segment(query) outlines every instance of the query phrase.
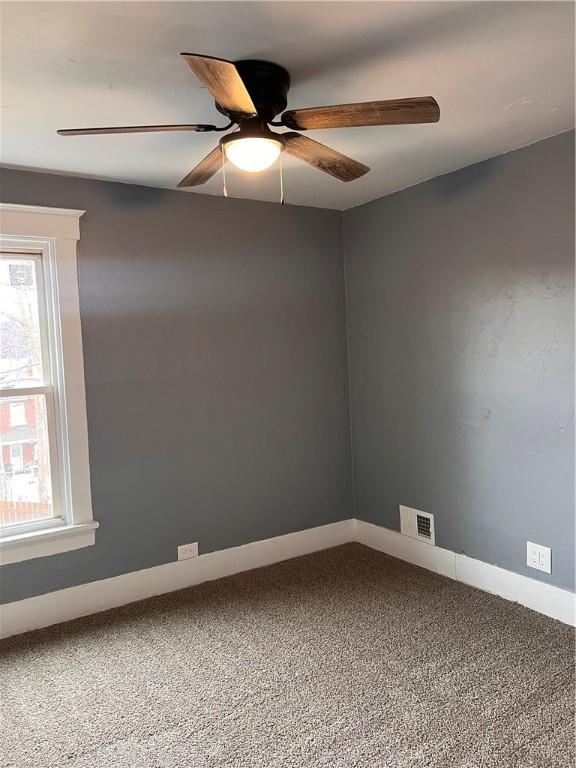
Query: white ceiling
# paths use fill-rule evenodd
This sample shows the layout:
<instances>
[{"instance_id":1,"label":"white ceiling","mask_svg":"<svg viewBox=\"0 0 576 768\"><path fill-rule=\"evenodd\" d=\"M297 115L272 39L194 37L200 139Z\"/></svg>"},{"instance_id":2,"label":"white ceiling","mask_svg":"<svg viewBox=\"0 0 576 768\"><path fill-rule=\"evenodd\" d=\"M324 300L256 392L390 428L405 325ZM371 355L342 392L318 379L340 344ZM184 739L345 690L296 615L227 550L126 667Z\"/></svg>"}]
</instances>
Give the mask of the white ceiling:
<instances>
[{"instance_id":1,"label":"white ceiling","mask_svg":"<svg viewBox=\"0 0 576 768\"><path fill-rule=\"evenodd\" d=\"M441 103L440 124L314 131L308 134L371 166L371 173L347 185L288 158L285 163L285 194L289 203L345 209L574 127L574 5L569 2L405 2L3 2L2 7L2 164L163 187L173 187L217 142L219 134L174 133L62 138L55 134L57 128L108 125L192 122L219 122L210 97L177 54L185 50L232 59L261 58L283 64L292 74L289 108L372 100L432 95ZM252 177L235 170L229 173L228 184L231 195L267 200L278 200L278 173L273 170ZM221 194L220 174L195 192Z\"/></svg>"}]
</instances>

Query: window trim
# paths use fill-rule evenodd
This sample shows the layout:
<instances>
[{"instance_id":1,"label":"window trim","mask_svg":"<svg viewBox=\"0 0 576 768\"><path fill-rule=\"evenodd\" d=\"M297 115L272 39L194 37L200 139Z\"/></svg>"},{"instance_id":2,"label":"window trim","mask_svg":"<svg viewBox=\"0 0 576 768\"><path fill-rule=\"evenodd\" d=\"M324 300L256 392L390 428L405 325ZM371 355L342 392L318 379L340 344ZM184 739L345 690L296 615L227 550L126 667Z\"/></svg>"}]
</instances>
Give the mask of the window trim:
<instances>
[{"instance_id":1,"label":"window trim","mask_svg":"<svg viewBox=\"0 0 576 768\"><path fill-rule=\"evenodd\" d=\"M43 278L48 286L45 294L51 303L47 313L49 321L56 323L50 350L53 385L57 394L54 404L58 438L59 468L59 483L63 516L7 529L0 538L0 565L93 545L98 522L93 521L90 482L85 388L78 286L76 245L79 238L79 220L85 211L0 203L0 231L2 240L9 243L11 238L43 250ZM43 387L31 387L37 393Z\"/></svg>"}]
</instances>

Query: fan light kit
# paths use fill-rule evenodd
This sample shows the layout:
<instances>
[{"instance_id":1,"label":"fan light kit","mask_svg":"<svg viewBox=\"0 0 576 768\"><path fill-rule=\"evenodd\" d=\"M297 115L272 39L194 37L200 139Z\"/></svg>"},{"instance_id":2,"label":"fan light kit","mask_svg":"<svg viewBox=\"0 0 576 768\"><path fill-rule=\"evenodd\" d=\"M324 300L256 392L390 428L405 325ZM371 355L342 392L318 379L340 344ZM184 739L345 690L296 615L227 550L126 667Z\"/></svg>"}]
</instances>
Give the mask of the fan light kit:
<instances>
[{"instance_id":1,"label":"fan light kit","mask_svg":"<svg viewBox=\"0 0 576 768\"><path fill-rule=\"evenodd\" d=\"M254 137L244 138L232 138L222 145L227 159L240 169L252 173L263 171L273 165L279 157L284 147L282 142L275 139Z\"/></svg>"},{"instance_id":2,"label":"fan light kit","mask_svg":"<svg viewBox=\"0 0 576 768\"><path fill-rule=\"evenodd\" d=\"M433 97L425 97L347 104L286 111L290 77L284 68L274 63L257 60L230 61L198 54L182 53L182 57L215 100L216 109L230 121L222 127L206 124L160 125L113 127L58 130L60 136L177 131L208 132L229 131L220 142L177 186L182 187L198 186L209 180L228 160L239 169L252 173L258 173L271 167L284 152L342 181L348 182L361 177L369 171L369 167L321 143L302 135L300 131L333 128L430 123L439 122L440 108ZM269 126L288 128L288 132L276 133ZM273 120L279 113L283 113L278 121Z\"/></svg>"}]
</instances>

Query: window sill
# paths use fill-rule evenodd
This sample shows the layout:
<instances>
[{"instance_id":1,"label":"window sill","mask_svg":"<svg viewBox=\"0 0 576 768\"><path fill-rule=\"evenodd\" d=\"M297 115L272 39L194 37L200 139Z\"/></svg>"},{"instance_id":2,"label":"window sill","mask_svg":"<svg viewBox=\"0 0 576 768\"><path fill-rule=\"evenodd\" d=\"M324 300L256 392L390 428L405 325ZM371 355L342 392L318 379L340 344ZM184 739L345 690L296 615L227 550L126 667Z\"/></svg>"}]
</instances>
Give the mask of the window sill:
<instances>
[{"instance_id":1,"label":"window sill","mask_svg":"<svg viewBox=\"0 0 576 768\"><path fill-rule=\"evenodd\" d=\"M65 552L94 545L95 541L95 531L98 526L97 522L93 522L49 528L32 532L0 538L0 564L3 565Z\"/></svg>"}]
</instances>

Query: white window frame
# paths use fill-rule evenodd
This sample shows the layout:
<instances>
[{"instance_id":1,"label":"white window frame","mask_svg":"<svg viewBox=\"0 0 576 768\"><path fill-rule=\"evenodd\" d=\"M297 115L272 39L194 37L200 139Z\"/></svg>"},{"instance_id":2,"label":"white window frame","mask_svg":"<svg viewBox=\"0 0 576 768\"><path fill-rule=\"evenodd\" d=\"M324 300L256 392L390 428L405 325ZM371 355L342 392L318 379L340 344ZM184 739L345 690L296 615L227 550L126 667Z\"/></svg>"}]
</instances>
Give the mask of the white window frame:
<instances>
[{"instance_id":1,"label":"white window frame","mask_svg":"<svg viewBox=\"0 0 576 768\"><path fill-rule=\"evenodd\" d=\"M97 524L92 515L84 373L78 287L76 246L79 239L79 220L85 211L0 203L0 244L7 250L23 248L39 252L42 263L38 285L40 300L41 323L47 336L52 379L50 387L41 386L13 389L13 396L47 394L46 408L49 425L53 505L59 517L10 527L0 532L0 565L59 553L94 545ZM1 389L2 396L10 397L11 389Z\"/></svg>"}]
</instances>

